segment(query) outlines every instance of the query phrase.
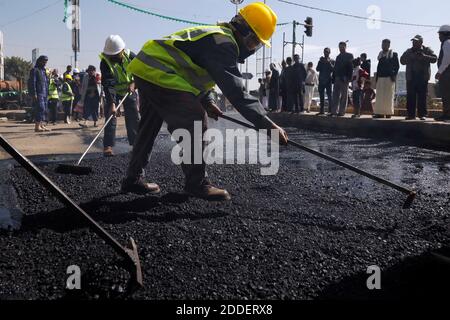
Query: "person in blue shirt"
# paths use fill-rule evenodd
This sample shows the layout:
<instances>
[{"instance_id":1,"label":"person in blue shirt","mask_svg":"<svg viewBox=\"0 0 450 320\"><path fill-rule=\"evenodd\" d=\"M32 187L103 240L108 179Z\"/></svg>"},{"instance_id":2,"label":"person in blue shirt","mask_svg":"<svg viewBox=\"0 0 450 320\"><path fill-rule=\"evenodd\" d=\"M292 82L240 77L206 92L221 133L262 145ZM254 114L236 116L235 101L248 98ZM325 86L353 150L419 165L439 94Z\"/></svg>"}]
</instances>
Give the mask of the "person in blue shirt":
<instances>
[{"instance_id":1,"label":"person in blue shirt","mask_svg":"<svg viewBox=\"0 0 450 320\"><path fill-rule=\"evenodd\" d=\"M33 109L35 121L35 132L52 131L45 127L44 123L47 119L48 105L48 92L49 80L45 68L48 61L48 56L41 56L37 59L35 67L30 70L30 74L28 82L28 88L29 94L33 101Z\"/></svg>"}]
</instances>

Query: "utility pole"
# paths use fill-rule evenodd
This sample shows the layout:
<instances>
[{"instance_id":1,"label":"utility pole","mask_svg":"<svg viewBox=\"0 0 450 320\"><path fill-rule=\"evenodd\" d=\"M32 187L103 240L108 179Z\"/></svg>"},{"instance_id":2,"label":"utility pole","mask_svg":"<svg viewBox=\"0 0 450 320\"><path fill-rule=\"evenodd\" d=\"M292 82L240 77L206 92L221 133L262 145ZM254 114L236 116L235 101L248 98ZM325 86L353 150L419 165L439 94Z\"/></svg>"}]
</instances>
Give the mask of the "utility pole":
<instances>
[{"instance_id":1,"label":"utility pole","mask_svg":"<svg viewBox=\"0 0 450 320\"><path fill-rule=\"evenodd\" d=\"M302 52L302 56L301 54L303 64L304 56L305 40L305 36L303 35L301 44L296 41L296 28L298 25L302 25L306 27L307 28L311 28L312 31L312 24L307 24L300 23L296 21L293 21L293 31L292 42L290 42L286 41L285 33L283 33L283 61L285 57L285 46L289 44L292 44L292 59L295 54L295 50L297 45L301 46ZM307 36L311 36L308 34L307 32ZM312 23L312 19L311 22Z\"/></svg>"},{"instance_id":2,"label":"utility pole","mask_svg":"<svg viewBox=\"0 0 450 320\"><path fill-rule=\"evenodd\" d=\"M78 68L78 54L80 51L80 0L72 0L72 47L74 54L74 68Z\"/></svg>"},{"instance_id":3,"label":"utility pole","mask_svg":"<svg viewBox=\"0 0 450 320\"><path fill-rule=\"evenodd\" d=\"M3 34L1 30L0 32L0 81L3 81L4 79L4 60L3 43Z\"/></svg>"}]
</instances>

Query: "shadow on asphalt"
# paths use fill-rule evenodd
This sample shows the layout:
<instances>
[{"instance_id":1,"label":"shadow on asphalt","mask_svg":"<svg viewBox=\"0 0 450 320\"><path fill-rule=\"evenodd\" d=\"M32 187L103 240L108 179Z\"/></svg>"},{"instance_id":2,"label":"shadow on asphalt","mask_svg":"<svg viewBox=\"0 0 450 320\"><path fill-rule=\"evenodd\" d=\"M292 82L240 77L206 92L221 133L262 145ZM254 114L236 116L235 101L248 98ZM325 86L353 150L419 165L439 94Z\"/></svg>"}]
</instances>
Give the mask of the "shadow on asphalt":
<instances>
[{"instance_id":1,"label":"shadow on asphalt","mask_svg":"<svg viewBox=\"0 0 450 320\"><path fill-rule=\"evenodd\" d=\"M366 281L373 274L360 273L347 277L338 282L331 284L321 291L317 297L318 300L389 300L411 299L440 300L448 300L448 288L450 288L450 263L446 263L441 260L436 258L432 253L427 252L422 255L408 258L386 270L381 270L381 290L369 290L366 285ZM447 256L450 255L450 248L444 248L436 251Z\"/></svg>"},{"instance_id":2,"label":"shadow on asphalt","mask_svg":"<svg viewBox=\"0 0 450 320\"><path fill-rule=\"evenodd\" d=\"M164 223L180 220L192 220L209 219L223 217L228 215L228 213L221 211L206 213L199 213L193 212L188 214L177 212L176 207L172 210L169 209L158 214L141 214L151 209L166 205L185 203L190 199L187 195L179 193L169 193L162 196L149 196L128 201L110 201L104 200L114 195L108 196L85 203L80 205L94 220L108 224L120 224L138 220L144 220L149 222ZM42 212L32 215L28 215L23 217L21 230L18 233L26 232L44 228L63 233L87 227L81 216L69 211L65 208L62 208L48 212Z\"/></svg>"}]
</instances>

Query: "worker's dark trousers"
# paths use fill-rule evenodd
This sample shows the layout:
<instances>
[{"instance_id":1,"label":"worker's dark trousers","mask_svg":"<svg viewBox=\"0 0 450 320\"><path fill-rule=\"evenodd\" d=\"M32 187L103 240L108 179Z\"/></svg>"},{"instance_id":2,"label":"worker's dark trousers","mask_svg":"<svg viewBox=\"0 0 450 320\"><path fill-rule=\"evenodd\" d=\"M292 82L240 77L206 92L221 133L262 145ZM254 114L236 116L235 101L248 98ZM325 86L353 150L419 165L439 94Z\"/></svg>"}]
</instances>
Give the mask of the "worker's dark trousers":
<instances>
[{"instance_id":1,"label":"worker's dark trousers","mask_svg":"<svg viewBox=\"0 0 450 320\"><path fill-rule=\"evenodd\" d=\"M137 94L133 94L128 96L123 105L125 113L125 125L126 125L128 141L130 145L134 145L136 138L138 130L139 125L140 117L137 104ZM117 121L118 120L114 117L109 123L105 129L104 138L104 147L113 147L115 144ZM105 106L105 122L110 116L110 106ZM117 95L116 108L124 97L118 96Z\"/></svg>"},{"instance_id":2,"label":"worker's dark trousers","mask_svg":"<svg viewBox=\"0 0 450 320\"><path fill-rule=\"evenodd\" d=\"M132 153L127 175L127 180L134 181L144 176L144 169L147 165L149 161L154 143L163 123L166 122L168 130L171 133L178 129L184 129L190 132L191 136L191 156L192 154L191 164L182 164L181 166L186 178L185 182L187 187L195 187L203 183L206 177L206 166L201 156L202 164L194 164L194 121L202 121L202 131L205 132L207 128L207 117L198 97L190 93L167 89L157 86L139 78L135 77L135 82L139 92L141 119L138 132ZM204 143L202 140L202 151L204 147Z\"/></svg>"},{"instance_id":3,"label":"worker's dark trousers","mask_svg":"<svg viewBox=\"0 0 450 320\"><path fill-rule=\"evenodd\" d=\"M328 100L328 113L332 113L333 100L332 99L332 82L331 80L325 83L320 81L318 88L320 99L320 113L325 113L325 92L326 92Z\"/></svg>"},{"instance_id":4,"label":"worker's dark trousers","mask_svg":"<svg viewBox=\"0 0 450 320\"><path fill-rule=\"evenodd\" d=\"M439 88L442 96L443 108L443 115L446 116L450 117L450 67L448 67L442 74L439 81Z\"/></svg>"},{"instance_id":5,"label":"worker's dark trousers","mask_svg":"<svg viewBox=\"0 0 450 320\"><path fill-rule=\"evenodd\" d=\"M51 99L48 101L49 117L49 121L52 123L56 123L57 119L57 108L59 100L55 99Z\"/></svg>"},{"instance_id":6,"label":"worker's dark trousers","mask_svg":"<svg viewBox=\"0 0 450 320\"><path fill-rule=\"evenodd\" d=\"M65 120L67 120L67 118L70 118L72 111L72 106L73 100L68 100L70 101L64 101L62 102L64 110L65 116Z\"/></svg>"},{"instance_id":7,"label":"worker's dark trousers","mask_svg":"<svg viewBox=\"0 0 450 320\"><path fill-rule=\"evenodd\" d=\"M418 117L427 117L427 101L428 81L426 80L413 79L408 81L407 82L407 107L408 117L412 118L416 118L416 107L418 111Z\"/></svg>"}]
</instances>

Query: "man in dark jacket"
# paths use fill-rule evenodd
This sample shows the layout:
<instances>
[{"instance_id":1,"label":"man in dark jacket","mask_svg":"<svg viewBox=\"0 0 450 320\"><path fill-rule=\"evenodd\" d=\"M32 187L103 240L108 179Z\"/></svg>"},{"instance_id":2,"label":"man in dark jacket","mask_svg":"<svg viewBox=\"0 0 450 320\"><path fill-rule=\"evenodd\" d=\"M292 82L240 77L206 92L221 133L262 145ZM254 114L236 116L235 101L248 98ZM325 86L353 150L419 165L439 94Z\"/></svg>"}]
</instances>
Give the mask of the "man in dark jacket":
<instances>
[{"instance_id":1,"label":"man in dark jacket","mask_svg":"<svg viewBox=\"0 0 450 320\"><path fill-rule=\"evenodd\" d=\"M270 111L278 111L279 106L280 84L280 77L279 72L276 67L275 63L271 63L270 66L271 72L271 76L269 84L269 101L268 106Z\"/></svg>"},{"instance_id":2,"label":"man in dark jacket","mask_svg":"<svg viewBox=\"0 0 450 320\"><path fill-rule=\"evenodd\" d=\"M41 56L37 59L35 67L30 70L30 74L28 82L28 91L30 96L33 100L33 110L35 121L35 132L52 131L45 127L44 123L47 119L48 107L48 94L49 80L46 71L45 67L48 61L48 56Z\"/></svg>"},{"instance_id":3,"label":"man in dark jacket","mask_svg":"<svg viewBox=\"0 0 450 320\"><path fill-rule=\"evenodd\" d=\"M307 72L304 64L300 62L300 57L297 53L294 57L294 63L292 67L293 79L294 93L295 97L294 104L294 112L304 112L304 89Z\"/></svg>"},{"instance_id":4,"label":"man in dark jacket","mask_svg":"<svg viewBox=\"0 0 450 320\"><path fill-rule=\"evenodd\" d=\"M440 121L446 121L450 120L450 25L443 25L439 31L439 38L442 44L438 61L438 71L435 78L439 81L439 86L440 92L442 96L443 108L443 115L434 119Z\"/></svg>"},{"instance_id":5,"label":"man in dark jacket","mask_svg":"<svg viewBox=\"0 0 450 320\"><path fill-rule=\"evenodd\" d=\"M408 115L405 120L412 120L416 119L416 108L418 111L418 115L421 120L426 120L427 112L427 99L428 83L431 77L431 65L437 62L438 58L430 48L423 46L423 37L419 35L410 40L413 42L412 48L408 49L402 56L400 60L401 64L406 66L407 94L407 103Z\"/></svg>"},{"instance_id":6,"label":"man in dark jacket","mask_svg":"<svg viewBox=\"0 0 450 320\"><path fill-rule=\"evenodd\" d=\"M352 54L346 52L347 46L347 42L341 42L339 45L340 54L337 56L333 76L334 83L333 94L333 108L330 116L337 116L344 117L348 103L348 93L350 81L352 80L353 70L353 62L354 58Z\"/></svg>"},{"instance_id":7,"label":"man in dark jacket","mask_svg":"<svg viewBox=\"0 0 450 320\"><path fill-rule=\"evenodd\" d=\"M287 64L285 60L283 60L282 63L282 68L280 76L280 86L281 106L281 112L286 112L287 110L287 91L286 74Z\"/></svg>"},{"instance_id":8,"label":"man in dark jacket","mask_svg":"<svg viewBox=\"0 0 450 320\"><path fill-rule=\"evenodd\" d=\"M286 60L287 67L286 65L284 80L285 81L286 95L286 99L287 111L290 112L294 112L297 108L297 113L298 111L298 101L297 88L295 84L295 79L294 70L292 65L293 61L291 57L288 57Z\"/></svg>"},{"instance_id":9,"label":"man in dark jacket","mask_svg":"<svg viewBox=\"0 0 450 320\"><path fill-rule=\"evenodd\" d=\"M319 87L318 87L320 98L320 111L318 115L325 115L325 90L327 95L328 101L328 110L331 115L332 111L333 102L332 97L332 78L335 65L335 61L329 57L331 52L330 48L324 48L324 56L320 58L316 69L319 73Z\"/></svg>"}]
</instances>

